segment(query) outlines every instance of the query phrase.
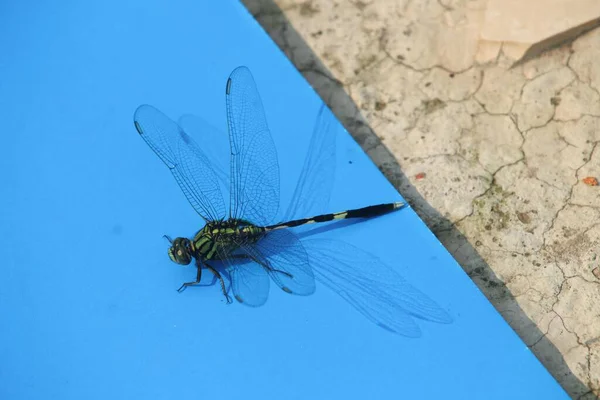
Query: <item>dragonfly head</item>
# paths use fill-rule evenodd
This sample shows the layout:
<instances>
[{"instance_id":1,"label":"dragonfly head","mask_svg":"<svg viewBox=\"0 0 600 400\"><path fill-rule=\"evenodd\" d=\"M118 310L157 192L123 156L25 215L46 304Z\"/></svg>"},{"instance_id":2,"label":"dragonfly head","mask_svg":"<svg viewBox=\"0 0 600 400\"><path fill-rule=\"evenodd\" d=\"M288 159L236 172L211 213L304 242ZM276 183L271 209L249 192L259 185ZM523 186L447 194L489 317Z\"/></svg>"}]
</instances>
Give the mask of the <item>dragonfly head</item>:
<instances>
[{"instance_id":1,"label":"dragonfly head","mask_svg":"<svg viewBox=\"0 0 600 400\"><path fill-rule=\"evenodd\" d=\"M168 251L169 258L174 262L181 265L189 265L192 259L191 243L189 239L179 237L172 240L168 237L166 238L171 242L171 246Z\"/></svg>"}]
</instances>

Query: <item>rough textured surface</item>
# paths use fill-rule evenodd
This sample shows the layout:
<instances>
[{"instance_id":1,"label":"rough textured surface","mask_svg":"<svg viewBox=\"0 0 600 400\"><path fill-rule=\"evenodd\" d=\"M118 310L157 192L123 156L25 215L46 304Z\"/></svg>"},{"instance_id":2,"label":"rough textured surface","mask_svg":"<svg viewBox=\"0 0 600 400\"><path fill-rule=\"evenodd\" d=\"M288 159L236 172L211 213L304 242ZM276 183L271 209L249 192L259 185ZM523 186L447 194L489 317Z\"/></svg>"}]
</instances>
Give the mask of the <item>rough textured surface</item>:
<instances>
[{"instance_id":1,"label":"rough textured surface","mask_svg":"<svg viewBox=\"0 0 600 400\"><path fill-rule=\"evenodd\" d=\"M409 202L509 323L573 398L594 399L600 392L600 257L600 186L591 186L588 177L600 178L600 66L600 30L588 32L569 45L554 50L528 62L509 68L510 62L502 55L483 65L477 51L477 37L483 18L484 0L432 0L428 1L338 0L244 0L247 7L337 115L343 124Z\"/></svg>"},{"instance_id":2,"label":"rough textured surface","mask_svg":"<svg viewBox=\"0 0 600 400\"><path fill-rule=\"evenodd\" d=\"M504 54L517 61L529 60L548 50L568 43L585 33L600 26L600 3L596 0L532 0L528 1L514 0L487 0L484 20L481 26L479 48L477 57L478 61L495 59L502 48Z\"/></svg>"},{"instance_id":3,"label":"rough textured surface","mask_svg":"<svg viewBox=\"0 0 600 400\"><path fill-rule=\"evenodd\" d=\"M484 25L481 32L481 37L486 40L518 42L519 43L535 43L556 35L564 34L576 27L600 18L600 3L596 0L530 0L526 2L518 0L488 0L485 15Z\"/></svg>"}]
</instances>

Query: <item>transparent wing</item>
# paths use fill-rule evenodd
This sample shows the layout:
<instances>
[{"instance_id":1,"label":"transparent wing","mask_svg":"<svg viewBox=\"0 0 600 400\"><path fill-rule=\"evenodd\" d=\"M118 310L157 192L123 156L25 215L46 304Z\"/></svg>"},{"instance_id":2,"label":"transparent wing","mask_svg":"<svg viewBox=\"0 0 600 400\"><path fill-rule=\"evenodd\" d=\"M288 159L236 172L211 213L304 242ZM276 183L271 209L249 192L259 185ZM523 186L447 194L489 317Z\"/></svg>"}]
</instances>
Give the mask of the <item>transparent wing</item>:
<instances>
[{"instance_id":1,"label":"transparent wing","mask_svg":"<svg viewBox=\"0 0 600 400\"><path fill-rule=\"evenodd\" d=\"M235 258L221 254L221 261L224 265L226 271L229 276L234 297L239 302L248 306L257 307L264 305L268 298L270 285L269 280L269 276L263 267L250 258Z\"/></svg>"},{"instance_id":2,"label":"transparent wing","mask_svg":"<svg viewBox=\"0 0 600 400\"><path fill-rule=\"evenodd\" d=\"M323 103L317 115L310 143L301 173L293 195L283 220L288 221L300 218L304 218L325 213L328 205L335 174L336 162L336 139L338 131L343 128L327 106Z\"/></svg>"},{"instance_id":3,"label":"transparent wing","mask_svg":"<svg viewBox=\"0 0 600 400\"><path fill-rule=\"evenodd\" d=\"M157 109L149 105L142 105L134 112L134 123L139 134L149 146L169 168L184 194L192 206L205 221L220 219L226 216L224 203L217 177L211 166L211 162L189 135L185 132L173 121Z\"/></svg>"},{"instance_id":4,"label":"transparent wing","mask_svg":"<svg viewBox=\"0 0 600 400\"><path fill-rule=\"evenodd\" d=\"M212 168L221 184L222 193L228 193L230 188L229 177L229 171L230 149L227 134L213 126L199 116L189 114L185 114L180 117L178 121L179 126L191 137L203 137L202 146L205 154L211 154L211 160Z\"/></svg>"},{"instance_id":5,"label":"transparent wing","mask_svg":"<svg viewBox=\"0 0 600 400\"><path fill-rule=\"evenodd\" d=\"M295 234L288 229L281 229L268 233L256 243L252 244L243 245L242 250L252 258L265 267L272 280L284 291L288 293L305 296L314 293L315 289L315 278L309 263L309 259L305 249L301 242Z\"/></svg>"},{"instance_id":6,"label":"transparent wing","mask_svg":"<svg viewBox=\"0 0 600 400\"><path fill-rule=\"evenodd\" d=\"M251 73L246 67L238 67L231 73L226 85L226 104L231 156L230 175L231 184L230 191L230 218L247 220L259 225L267 225L273 220L277 213L279 205L279 169L276 150L267 124L261 100Z\"/></svg>"},{"instance_id":7,"label":"transparent wing","mask_svg":"<svg viewBox=\"0 0 600 400\"><path fill-rule=\"evenodd\" d=\"M373 255L347 243L328 239L306 239L302 241L311 258L311 263L316 279L337 293L371 321L385 329L409 337L419 337L421 332L413 317L440 323L452 323L450 315L425 294L414 287L395 271Z\"/></svg>"}]
</instances>

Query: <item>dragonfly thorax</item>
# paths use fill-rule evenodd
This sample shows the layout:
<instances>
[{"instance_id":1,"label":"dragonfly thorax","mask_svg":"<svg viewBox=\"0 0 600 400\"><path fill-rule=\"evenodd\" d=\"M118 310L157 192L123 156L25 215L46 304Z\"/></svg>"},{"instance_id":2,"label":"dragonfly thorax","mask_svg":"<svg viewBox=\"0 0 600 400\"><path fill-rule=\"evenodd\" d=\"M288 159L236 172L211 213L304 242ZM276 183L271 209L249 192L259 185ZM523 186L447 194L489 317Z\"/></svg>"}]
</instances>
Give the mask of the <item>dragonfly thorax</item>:
<instances>
[{"instance_id":1,"label":"dragonfly thorax","mask_svg":"<svg viewBox=\"0 0 600 400\"><path fill-rule=\"evenodd\" d=\"M228 255L240 248L241 244L248 244L256 242L264 233L266 229L254 225L244 220L229 219L222 221L212 221L208 223L197 233L192 241L192 246L195 252L195 256L203 260L220 260L224 255Z\"/></svg>"}]
</instances>

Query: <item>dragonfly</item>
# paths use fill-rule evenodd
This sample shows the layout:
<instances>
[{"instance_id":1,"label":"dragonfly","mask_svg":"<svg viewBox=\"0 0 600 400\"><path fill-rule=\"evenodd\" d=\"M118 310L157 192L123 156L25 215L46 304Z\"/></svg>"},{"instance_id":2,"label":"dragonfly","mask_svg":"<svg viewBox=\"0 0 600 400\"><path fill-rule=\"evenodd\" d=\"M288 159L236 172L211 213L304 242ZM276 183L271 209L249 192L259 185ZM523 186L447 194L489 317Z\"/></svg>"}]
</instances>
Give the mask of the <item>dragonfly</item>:
<instances>
[{"instance_id":1,"label":"dragonfly","mask_svg":"<svg viewBox=\"0 0 600 400\"><path fill-rule=\"evenodd\" d=\"M134 125L140 136L169 169L190 204L205 222L192 238L164 236L170 241L168 256L175 264L188 265L194 262L196 269L195 280L183 283L177 291L200 284L204 271L211 273L220 286L227 303L232 303L229 289L237 302L253 307L260 307L268 300L271 280L284 292L295 295L306 296L314 294L317 280L332 289L370 320L386 330L408 337L420 337L420 330L413 317L440 323L449 323L452 319L440 306L372 254L342 241L326 239L304 239L293 229L311 224L378 217L404 207L404 202L393 202L293 219L298 212L312 209L320 197L326 203L335 168L335 119L324 103L319 111L302 171L285 217L277 222L280 196L280 179L277 152L268 126L262 101L252 74L246 66L233 69L227 80L225 91L227 126L227 134L222 134L200 118L185 115L176 123L152 105L143 104L134 112ZM204 147L200 147L192 138L189 131L202 135ZM229 146L219 146L227 136ZM229 166L223 161L229 154Z\"/></svg>"}]
</instances>

